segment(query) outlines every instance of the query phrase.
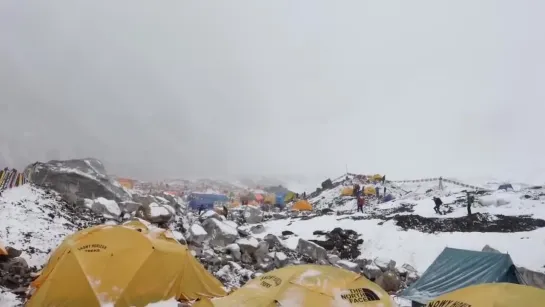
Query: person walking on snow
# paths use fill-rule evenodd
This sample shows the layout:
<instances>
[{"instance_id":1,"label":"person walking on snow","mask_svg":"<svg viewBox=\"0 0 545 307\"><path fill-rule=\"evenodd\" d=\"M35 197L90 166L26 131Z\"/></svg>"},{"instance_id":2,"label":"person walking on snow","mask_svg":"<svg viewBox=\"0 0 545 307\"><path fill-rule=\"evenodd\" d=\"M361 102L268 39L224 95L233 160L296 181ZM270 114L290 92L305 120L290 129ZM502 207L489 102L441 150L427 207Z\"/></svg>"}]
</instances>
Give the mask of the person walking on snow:
<instances>
[{"instance_id":1,"label":"person walking on snow","mask_svg":"<svg viewBox=\"0 0 545 307\"><path fill-rule=\"evenodd\" d=\"M471 211L471 206L474 201L474 196L469 193L469 191L466 192L467 202L467 207L468 217L471 216L472 212Z\"/></svg>"},{"instance_id":2,"label":"person walking on snow","mask_svg":"<svg viewBox=\"0 0 545 307\"><path fill-rule=\"evenodd\" d=\"M228 210L226 206L224 204L223 209L223 214L226 219L227 219L228 214Z\"/></svg>"},{"instance_id":3,"label":"person walking on snow","mask_svg":"<svg viewBox=\"0 0 545 307\"><path fill-rule=\"evenodd\" d=\"M440 198L437 197L433 197L433 198L435 205L434 209L436 213L441 214L440 210L439 209L442 204L443 204Z\"/></svg>"},{"instance_id":4,"label":"person walking on snow","mask_svg":"<svg viewBox=\"0 0 545 307\"><path fill-rule=\"evenodd\" d=\"M201 215L201 212L205 209L203 204L201 204L199 208L198 215Z\"/></svg>"},{"instance_id":5,"label":"person walking on snow","mask_svg":"<svg viewBox=\"0 0 545 307\"><path fill-rule=\"evenodd\" d=\"M364 200L363 196L359 195L357 197L357 211L363 213L363 210Z\"/></svg>"}]
</instances>

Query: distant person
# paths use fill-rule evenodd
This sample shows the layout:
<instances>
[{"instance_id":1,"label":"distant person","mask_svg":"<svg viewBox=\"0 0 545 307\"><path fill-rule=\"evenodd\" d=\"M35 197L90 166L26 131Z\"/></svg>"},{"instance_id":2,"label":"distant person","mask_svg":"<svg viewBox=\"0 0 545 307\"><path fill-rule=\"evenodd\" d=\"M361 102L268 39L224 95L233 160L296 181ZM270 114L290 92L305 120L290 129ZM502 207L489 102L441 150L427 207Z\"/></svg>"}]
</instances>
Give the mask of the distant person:
<instances>
[{"instance_id":1,"label":"distant person","mask_svg":"<svg viewBox=\"0 0 545 307\"><path fill-rule=\"evenodd\" d=\"M201 212L205 210L203 209L205 209L204 204L201 204L199 207L198 215L201 215Z\"/></svg>"},{"instance_id":2,"label":"distant person","mask_svg":"<svg viewBox=\"0 0 545 307\"><path fill-rule=\"evenodd\" d=\"M443 204L441 199L437 197L433 197L433 202L434 200L435 205L434 209L436 213L441 214L440 210L439 210L441 205Z\"/></svg>"},{"instance_id":3,"label":"distant person","mask_svg":"<svg viewBox=\"0 0 545 307\"><path fill-rule=\"evenodd\" d=\"M228 209L224 204L223 207L223 214L226 219L227 219L228 213Z\"/></svg>"},{"instance_id":4,"label":"distant person","mask_svg":"<svg viewBox=\"0 0 545 307\"><path fill-rule=\"evenodd\" d=\"M474 196L472 195L468 192L466 192L467 202L467 207L468 217L471 216L472 212L471 211L471 207L474 201Z\"/></svg>"},{"instance_id":5,"label":"distant person","mask_svg":"<svg viewBox=\"0 0 545 307\"><path fill-rule=\"evenodd\" d=\"M386 180L386 176L384 174L382 178L381 177L382 184L384 184Z\"/></svg>"},{"instance_id":6,"label":"distant person","mask_svg":"<svg viewBox=\"0 0 545 307\"><path fill-rule=\"evenodd\" d=\"M363 210L364 200L363 196L359 195L357 197L357 211L363 213Z\"/></svg>"},{"instance_id":7,"label":"distant person","mask_svg":"<svg viewBox=\"0 0 545 307\"><path fill-rule=\"evenodd\" d=\"M302 197L304 199L306 199L306 192L303 192Z\"/></svg>"},{"instance_id":8,"label":"distant person","mask_svg":"<svg viewBox=\"0 0 545 307\"><path fill-rule=\"evenodd\" d=\"M357 197L359 195L360 189L361 188L359 184L355 184L353 190L353 195Z\"/></svg>"},{"instance_id":9,"label":"distant person","mask_svg":"<svg viewBox=\"0 0 545 307\"><path fill-rule=\"evenodd\" d=\"M385 197L387 189L384 185L383 190L383 194Z\"/></svg>"},{"instance_id":10,"label":"distant person","mask_svg":"<svg viewBox=\"0 0 545 307\"><path fill-rule=\"evenodd\" d=\"M379 198L380 198L380 188L381 187L377 186L375 188L376 197Z\"/></svg>"}]
</instances>

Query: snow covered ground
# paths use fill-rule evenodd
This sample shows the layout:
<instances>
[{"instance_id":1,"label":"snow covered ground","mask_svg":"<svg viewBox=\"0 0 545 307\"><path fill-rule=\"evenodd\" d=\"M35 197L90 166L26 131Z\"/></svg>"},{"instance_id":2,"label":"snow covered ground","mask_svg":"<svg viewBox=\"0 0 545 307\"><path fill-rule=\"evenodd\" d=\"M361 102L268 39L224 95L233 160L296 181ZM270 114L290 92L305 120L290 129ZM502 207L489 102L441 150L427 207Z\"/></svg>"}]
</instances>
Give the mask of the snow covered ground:
<instances>
[{"instance_id":1,"label":"snow covered ground","mask_svg":"<svg viewBox=\"0 0 545 307\"><path fill-rule=\"evenodd\" d=\"M367 258L382 257L394 260L399 264L408 263L422 274L445 247L450 247L474 250L480 250L487 244L503 252L509 253L516 265L545 273L543 254L545 254L545 228L527 232L505 233L493 233L463 232L428 234L413 230L402 231L393 220L385 221L376 219L366 220L356 220L348 219L343 216L329 215L306 220L275 220L264 223L265 231L257 236L263 237L269 233L280 235L285 229L299 235L286 240L286 244L291 248L295 248L299 238L308 239L323 239L313 234L315 230L330 231L336 227L354 230L362 235L364 242L361 249L362 257ZM405 203L414 204L413 212L400 212L394 214L401 215L411 214L434 218L449 218L467 216L467 210L465 205L453 203L458 199L463 198L465 188L454 185L444 185L443 191L437 190L438 182L419 182L421 183L397 184L398 187L410 192L400 199L380 204L368 204L365 209L366 213L354 213L353 216L365 216L379 209L390 209L398 207ZM542 195L537 199L526 199L527 191L495 191L490 195L478 196L472 212L511 216L530 215L534 218L545 219L545 199ZM339 196L342 186L326 191L310 201L322 204L332 203ZM432 196L440 196L445 204L452 204L453 212L442 215L435 214ZM339 210L355 210L355 200L350 200L345 203L330 209Z\"/></svg>"},{"instance_id":2,"label":"snow covered ground","mask_svg":"<svg viewBox=\"0 0 545 307\"><path fill-rule=\"evenodd\" d=\"M286 230L291 231L295 234L284 241L289 248L295 249L299 239L324 239L313 234L316 230L329 231L337 227L355 230L365 240L361 247L362 257L368 259L377 257L395 260L400 265L408 263L422 274L445 247L449 247L480 250L487 244L500 251L509 253L516 265L537 271L544 272L545 261L542 256L545 252L545 228L527 232L503 233L454 232L429 234L413 230L404 231L395 224L395 220L373 219L354 220L354 217L368 217L380 211L404 207L409 203L412 212L406 211L386 213L387 217L395 215L414 215L440 219L460 217L467 215L466 207L461 203L465 195L463 187L447 184L443 190L439 190L437 182L421 182L417 183L398 183L387 188L396 196L397 200L379 204L372 200L367 203L364 213L354 213L350 215L325 215L308 219L292 218L273 220L263 223L266 230L253 236L262 238L270 233L279 235ZM27 185L3 191L0 197L0 243L23 250L22 256L32 266L41 267L46 261L50 252L69 234L81 227L81 223L62 210L58 195ZM490 195L478 196L472 212L511 216L530 215L534 218L545 219L545 190L537 190L527 189L525 185L515 186L515 191L494 191ZM341 198L340 193L343 187L338 186L310 200L317 209L328 208L341 211L355 209L355 200L350 198ZM433 209L432 196L438 196L452 209L444 215L437 215ZM7 293L1 293L0 298L0 306L15 306L16 298ZM230 227L226 232L236 234L236 226L231 220L224 224ZM251 238L244 238L242 243L255 245L256 241ZM492 183L478 185L490 189L498 188ZM195 235L199 235L204 230L191 227ZM399 300L400 305L403 306L407 303Z\"/></svg>"}]
</instances>

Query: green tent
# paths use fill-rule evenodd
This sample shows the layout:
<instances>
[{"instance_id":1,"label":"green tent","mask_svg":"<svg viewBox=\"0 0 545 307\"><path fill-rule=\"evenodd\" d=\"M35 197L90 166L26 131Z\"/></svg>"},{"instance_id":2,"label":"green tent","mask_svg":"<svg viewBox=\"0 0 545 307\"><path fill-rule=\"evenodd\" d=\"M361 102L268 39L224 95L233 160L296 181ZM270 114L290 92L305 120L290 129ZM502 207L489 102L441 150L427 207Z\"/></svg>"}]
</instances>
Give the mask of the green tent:
<instances>
[{"instance_id":1,"label":"green tent","mask_svg":"<svg viewBox=\"0 0 545 307\"><path fill-rule=\"evenodd\" d=\"M431 300L441 295L458 289L477 284L505 282L519 284L523 283L511 258L508 254L492 252L485 252L457 249L447 247L443 251L423 274L420 279L402 292L400 296L413 302L413 306L422 306Z\"/></svg>"}]
</instances>

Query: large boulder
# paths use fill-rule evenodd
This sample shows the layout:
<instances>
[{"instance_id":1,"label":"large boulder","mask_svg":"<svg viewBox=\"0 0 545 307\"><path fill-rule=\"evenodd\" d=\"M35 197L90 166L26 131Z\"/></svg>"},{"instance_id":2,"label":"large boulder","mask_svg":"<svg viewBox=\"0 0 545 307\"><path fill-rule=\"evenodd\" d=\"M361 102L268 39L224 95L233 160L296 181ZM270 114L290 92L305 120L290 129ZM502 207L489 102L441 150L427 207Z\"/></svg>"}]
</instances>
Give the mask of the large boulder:
<instances>
[{"instance_id":1,"label":"large boulder","mask_svg":"<svg viewBox=\"0 0 545 307\"><path fill-rule=\"evenodd\" d=\"M314 243L300 238L297 245L296 250L298 253L306 256L315 261L327 260L328 256L326 250L322 247Z\"/></svg>"},{"instance_id":2,"label":"large boulder","mask_svg":"<svg viewBox=\"0 0 545 307\"><path fill-rule=\"evenodd\" d=\"M224 247L234 242L238 239L239 235L237 229L226 223L211 217L203 221L202 225L208 234L208 238L210 239L210 244L214 246Z\"/></svg>"},{"instance_id":3,"label":"large boulder","mask_svg":"<svg viewBox=\"0 0 545 307\"><path fill-rule=\"evenodd\" d=\"M244 217L245 221L249 224L254 224L261 223L263 219L263 215L262 210L256 207L252 206L247 206L247 207L244 212Z\"/></svg>"},{"instance_id":4,"label":"large boulder","mask_svg":"<svg viewBox=\"0 0 545 307\"><path fill-rule=\"evenodd\" d=\"M153 223L166 223L170 221L174 218L175 213L175 209L168 205L161 205L157 203L153 202L148 205L142 205L136 212L136 217L146 220Z\"/></svg>"},{"instance_id":5,"label":"large boulder","mask_svg":"<svg viewBox=\"0 0 545 307\"><path fill-rule=\"evenodd\" d=\"M64 198L73 200L94 199L100 197L107 199L115 200L116 202L127 201L131 199L130 194L113 178L108 176L103 165L99 160L91 158L86 159L60 160L53 160L45 163L41 162L37 162L28 166L24 172L26 179L37 185L50 188L60 193Z\"/></svg>"}]
</instances>

